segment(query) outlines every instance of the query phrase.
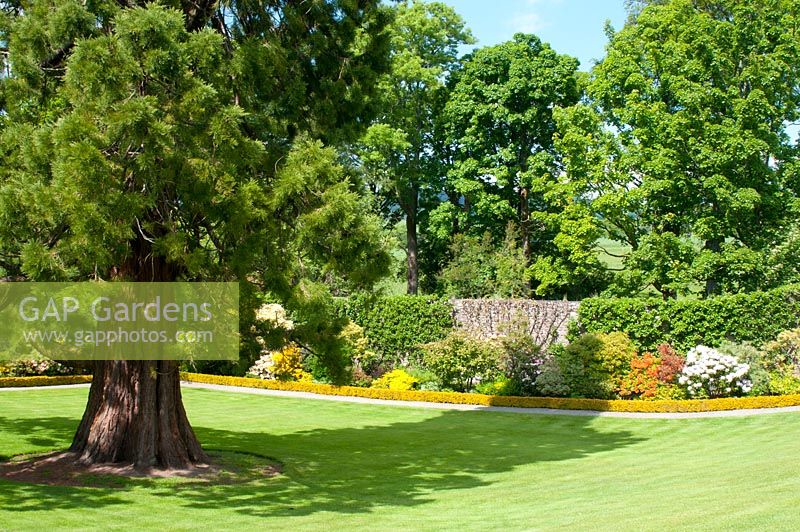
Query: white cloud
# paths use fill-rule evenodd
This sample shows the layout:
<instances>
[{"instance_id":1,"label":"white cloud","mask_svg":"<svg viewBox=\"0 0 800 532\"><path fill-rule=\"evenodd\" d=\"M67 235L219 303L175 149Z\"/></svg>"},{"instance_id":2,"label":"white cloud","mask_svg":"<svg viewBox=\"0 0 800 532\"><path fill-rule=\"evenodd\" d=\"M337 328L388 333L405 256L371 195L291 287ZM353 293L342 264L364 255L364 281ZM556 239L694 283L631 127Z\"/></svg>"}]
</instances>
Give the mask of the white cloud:
<instances>
[{"instance_id":1,"label":"white cloud","mask_svg":"<svg viewBox=\"0 0 800 532\"><path fill-rule=\"evenodd\" d=\"M514 32L535 33L548 26L548 23L542 15L538 11L545 6L551 6L560 4L563 0L522 0L522 4L519 9L515 11L511 18L508 21L508 25Z\"/></svg>"},{"instance_id":2,"label":"white cloud","mask_svg":"<svg viewBox=\"0 0 800 532\"><path fill-rule=\"evenodd\" d=\"M509 19L509 25L513 30L514 32L531 33L536 33L546 26L545 22L539 14L534 12L530 12L526 13L516 13L510 21ZM537 0L528 0L532 2Z\"/></svg>"}]
</instances>

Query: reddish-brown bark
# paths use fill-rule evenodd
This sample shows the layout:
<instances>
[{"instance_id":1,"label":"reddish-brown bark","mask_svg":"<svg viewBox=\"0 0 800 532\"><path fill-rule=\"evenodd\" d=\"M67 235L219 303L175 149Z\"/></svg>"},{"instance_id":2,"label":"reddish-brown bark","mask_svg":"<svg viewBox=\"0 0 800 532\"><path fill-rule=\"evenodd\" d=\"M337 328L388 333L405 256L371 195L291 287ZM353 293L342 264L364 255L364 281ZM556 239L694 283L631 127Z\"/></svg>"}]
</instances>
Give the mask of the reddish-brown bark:
<instances>
[{"instance_id":1,"label":"reddish-brown bark","mask_svg":"<svg viewBox=\"0 0 800 532\"><path fill-rule=\"evenodd\" d=\"M86 409L70 449L78 456L80 461L88 464L107 463L128 463L139 469L159 468L164 469L182 469L209 462L189 423L182 401L177 363L170 361L103 361L96 364Z\"/></svg>"}]
</instances>

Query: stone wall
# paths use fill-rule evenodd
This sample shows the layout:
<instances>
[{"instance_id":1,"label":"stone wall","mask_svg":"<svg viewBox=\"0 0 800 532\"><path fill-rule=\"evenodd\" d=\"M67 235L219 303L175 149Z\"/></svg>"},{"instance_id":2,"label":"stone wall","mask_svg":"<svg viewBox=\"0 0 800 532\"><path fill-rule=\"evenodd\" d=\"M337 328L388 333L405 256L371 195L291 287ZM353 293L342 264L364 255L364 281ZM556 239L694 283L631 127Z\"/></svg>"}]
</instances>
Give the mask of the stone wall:
<instances>
[{"instance_id":1,"label":"stone wall","mask_svg":"<svg viewBox=\"0 0 800 532\"><path fill-rule=\"evenodd\" d=\"M565 342L568 324L571 318L577 317L579 302L565 301L552 301L517 299L498 300L484 299L454 299L452 303L454 310L454 319L457 327L479 338L486 339L503 335L509 323L521 318L527 322L528 331L542 347L554 342Z\"/></svg>"}]
</instances>

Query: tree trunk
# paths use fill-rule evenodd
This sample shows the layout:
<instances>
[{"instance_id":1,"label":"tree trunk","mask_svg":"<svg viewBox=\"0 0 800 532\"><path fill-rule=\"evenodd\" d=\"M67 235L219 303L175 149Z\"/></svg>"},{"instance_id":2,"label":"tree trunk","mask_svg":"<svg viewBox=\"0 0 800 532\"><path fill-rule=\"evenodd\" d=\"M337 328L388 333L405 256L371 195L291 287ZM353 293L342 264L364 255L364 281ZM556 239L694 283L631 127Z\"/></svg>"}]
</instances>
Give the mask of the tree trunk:
<instances>
[{"instance_id":1,"label":"tree trunk","mask_svg":"<svg viewBox=\"0 0 800 532\"><path fill-rule=\"evenodd\" d=\"M418 294L418 278L419 274L418 263L417 221L418 199L418 191L413 190L410 196L406 213L407 258L407 293L413 295Z\"/></svg>"},{"instance_id":2,"label":"tree trunk","mask_svg":"<svg viewBox=\"0 0 800 532\"><path fill-rule=\"evenodd\" d=\"M523 187L520 191L519 204L520 232L522 243L523 254L527 265L530 265L530 261L532 253L530 239L530 217L529 196L529 190Z\"/></svg>"},{"instance_id":3,"label":"tree trunk","mask_svg":"<svg viewBox=\"0 0 800 532\"><path fill-rule=\"evenodd\" d=\"M525 265L528 268L531 264L531 259L532 253L530 231L530 216L529 191L526 187L521 187L519 197L519 229L522 242L522 248ZM523 286L523 297L530 297L532 288L530 278L526 277Z\"/></svg>"},{"instance_id":4,"label":"tree trunk","mask_svg":"<svg viewBox=\"0 0 800 532\"><path fill-rule=\"evenodd\" d=\"M705 296L708 297L718 294L720 289L717 274L715 271L706 281ZM706 241L704 248L715 253L719 253L721 250L721 239L710 239Z\"/></svg>"},{"instance_id":5,"label":"tree trunk","mask_svg":"<svg viewBox=\"0 0 800 532\"><path fill-rule=\"evenodd\" d=\"M96 363L86 409L70 449L84 463L128 463L141 470L153 468L182 469L209 462L189 423L181 398L178 363L171 361L100 361Z\"/></svg>"},{"instance_id":6,"label":"tree trunk","mask_svg":"<svg viewBox=\"0 0 800 532\"><path fill-rule=\"evenodd\" d=\"M184 469L209 461L191 427L182 402L178 361L131 361L97 361L94 365L93 377L86 409L70 449L84 463L128 463L139 469L159 468L168 469ZM131 242L131 252L127 261L111 274L117 280L130 280L138 282L171 282L177 278L173 265L153 251L151 242L138 227L137 238Z\"/></svg>"}]
</instances>

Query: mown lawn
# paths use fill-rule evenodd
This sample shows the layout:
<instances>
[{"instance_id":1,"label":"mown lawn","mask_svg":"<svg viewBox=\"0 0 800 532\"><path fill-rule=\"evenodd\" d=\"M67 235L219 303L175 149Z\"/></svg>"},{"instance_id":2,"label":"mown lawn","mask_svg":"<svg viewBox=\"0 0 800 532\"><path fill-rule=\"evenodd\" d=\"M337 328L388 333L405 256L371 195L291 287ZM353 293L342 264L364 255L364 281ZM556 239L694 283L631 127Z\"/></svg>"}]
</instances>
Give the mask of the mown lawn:
<instances>
[{"instance_id":1,"label":"mown lawn","mask_svg":"<svg viewBox=\"0 0 800 532\"><path fill-rule=\"evenodd\" d=\"M656 420L539 416L507 413L440 411L279 398L198 390L185 390L187 409L201 439L209 450L246 452L274 458L284 463L283 475L242 485L181 485L169 480L130 480L115 489L46 487L0 481L0 529L50 529L62 527L89 529L224 529L261 528L294 530L367 529L485 530L558 529L734 529L785 530L800 529L800 413L741 418ZM86 389L0 392L0 457L66 447L84 406Z\"/></svg>"}]
</instances>

